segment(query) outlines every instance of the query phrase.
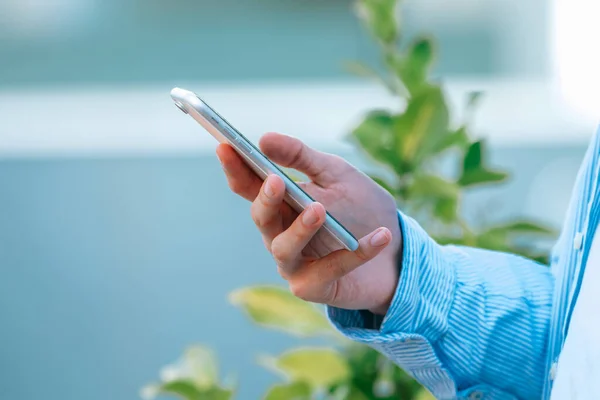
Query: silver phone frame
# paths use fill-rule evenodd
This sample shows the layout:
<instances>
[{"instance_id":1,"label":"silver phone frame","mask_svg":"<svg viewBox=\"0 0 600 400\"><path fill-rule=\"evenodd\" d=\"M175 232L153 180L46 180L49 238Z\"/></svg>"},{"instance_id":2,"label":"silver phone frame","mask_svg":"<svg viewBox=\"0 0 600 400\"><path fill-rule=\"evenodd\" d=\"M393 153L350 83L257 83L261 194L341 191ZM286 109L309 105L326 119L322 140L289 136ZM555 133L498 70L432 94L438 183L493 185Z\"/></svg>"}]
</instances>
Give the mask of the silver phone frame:
<instances>
[{"instance_id":1,"label":"silver phone frame","mask_svg":"<svg viewBox=\"0 0 600 400\"><path fill-rule=\"evenodd\" d=\"M238 131L213 109L197 95L193 92L178 87L171 90L171 97L180 110L189 115L210 133L217 141L231 145L246 161L256 174L264 180L270 174L276 174L282 178L286 186L286 192L285 201L299 213L315 200L302 189L275 164L268 159L254 144ZM359 245L358 240L338 221L327 211L323 227L338 244L350 251L355 251Z\"/></svg>"}]
</instances>

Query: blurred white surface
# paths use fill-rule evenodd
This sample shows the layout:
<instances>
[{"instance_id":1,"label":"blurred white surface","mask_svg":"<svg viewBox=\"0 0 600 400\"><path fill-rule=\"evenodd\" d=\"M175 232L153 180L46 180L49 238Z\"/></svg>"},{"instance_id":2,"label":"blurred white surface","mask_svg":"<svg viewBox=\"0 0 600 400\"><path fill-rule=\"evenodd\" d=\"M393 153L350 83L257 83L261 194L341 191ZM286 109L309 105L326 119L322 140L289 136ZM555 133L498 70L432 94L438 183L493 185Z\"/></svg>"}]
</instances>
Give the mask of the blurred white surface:
<instances>
[{"instance_id":1,"label":"blurred white surface","mask_svg":"<svg viewBox=\"0 0 600 400\"><path fill-rule=\"evenodd\" d=\"M555 77L564 97L577 113L591 117L600 118L600 54L597 50L597 43L600 36L600 25L598 21L600 13L600 2L587 0L554 0L554 6L552 16L553 25L552 34L554 69Z\"/></svg>"},{"instance_id":2,"label":"blurred white surface","mask_svg":"<svg viewBox=\"0 0 600 400\"><path fill-rule=\"evenodd\" d=\"M0 157L67 155L139 154L154 153L193 152L212 150L216 143L195 121L179 112L169 97L170 85L156 85L151 87L100 87L61 89L0 91ZM278 131L299 137L311 144L319 146L344 146L344 137L368 110L380 107L397 107L396 101L377 85L362 83L336 83L305 82L284 84L204 85L190 83L177 85L194 91L202 97L239 130L254 141L267 131ZM556 89L545 82L500 81L455 81L445 84L452 107L459 111L464 103L465 94L472 90L482 90L486 92L476 119L476 132L489 139L492 145L559 145L563 143L585 143L597 125L595 120L572 111Z\"/></svg>"}]
</instances>

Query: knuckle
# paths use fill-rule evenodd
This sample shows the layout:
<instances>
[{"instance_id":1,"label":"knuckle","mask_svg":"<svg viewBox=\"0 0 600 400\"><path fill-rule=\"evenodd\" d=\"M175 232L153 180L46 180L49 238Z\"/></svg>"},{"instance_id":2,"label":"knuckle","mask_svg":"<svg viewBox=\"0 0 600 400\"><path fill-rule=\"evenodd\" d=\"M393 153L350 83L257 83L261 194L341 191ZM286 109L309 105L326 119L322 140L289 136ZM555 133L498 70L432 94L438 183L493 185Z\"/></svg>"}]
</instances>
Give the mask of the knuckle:
<instances>
[{"instance_id":1,"label":"knuckle","mask_svg":"<svg viewBox=\"0 0 600 400\"><path fill-rule=\"evenodd\" d=\"M228 185L231 191L237 194L239 194L241 190L240 186L238 182L232 179L228 179Z\"/></svg>"},{"instance_id":2,"label":"knuckle","mask_svg":"<svg viewBox=\"0 0 600 400\"><path fill-rule=\"evenodd\" d=\"M264 192L265 191L261 189L258 196L257 197L257 201L261 204L263 208L271 208L275 206L275 202L269 199Z\"/></svg>"},{"instance_id":3,"label":"knuckle","mask_svg":"<svg viewBox=\"0 0 600 400\"><path fill-rule=\"evenodd\" d=\"M266 228L268 224L265 223L264 219L261 218L255 214L252 214L252 219L255 225L258 229L262 231L263 230Z\"/></svg>"},{"instance_id":4,"label":"knuckle","mask_svg":"<svg viewBox=\"0 0 600 400\"><path fill-rule=\"evenodd\" d=\"M305 145L301 142L299 141L294 144L295 148L291 151L293 155L290 164L293 168L298 167L300 166L303 161L303 156L305 155L306 149Z\"/></svg>"},{"instance_id":5,"label":"knuckle","mask_svg":"<svg viewBox=\"0 0 600 400\"><path fill-rule=\"evenodd\" d=\"M363 248L359 247L355 252L356 257L363 263L369 261L371 257L370 255L365 252Z\"/></svg>"},{"instance_id":6,"label":"knuckle","mask_svg":"<svg viewBox=\"0 0 600 400\"><path fill-rule=\"evenodd\" d=\"M293 281L289 283L290 291L291 291L293 295L301 299L306 301L310 301L310 294L307 285L306 285L299 281Z\"/></svg>"},{"instance_id":7,"label":"knuckle","mask_svg":"<svg viewBox=\"0 0 600 400\"><path fill-rule=\"evenodd\" d=\"M258 202L256 201L251 204L251 215L252 219L255 224L259 229L263 229L267 227L270 222L270 218L266 215L264 207Z\"/></svg>"},{"instance_id":8,"label":"knuckle","mask_svg":"<svg viewBox=\"0 0 600 400\"><path fill-rule=\"evenodd\" d=\"M272 256L276 263L280 266L284 264L287 259L288 252L287 251L285 247L281 245L279 241L276 239L271 242L271 249L270 251Z\"/></svg>"},{"instance_id":9,"label":"knuckle","mask_svg":"<svg viewBox=\"0 0 600 400\"><path fill-rule=\"evenodd\" d=\"M260 215L261 213L256 204L256 202L253 202L250 209L251 217L256 226L260 228L264 226L263 220Z\"/></svg>"},{"instance_id":10,"label":"knuckle","mask_svg":"<svg viewBox=\"0 0 600 400\"><path fill-rule=\"evenodd\" d=\"M304 226L305 225L301 223L298 223L294 224L292 229L289 230L290 236L290 240L295 243L299 243L305 241L312 233L311 229Z\"/></svg>"}]
</instances>

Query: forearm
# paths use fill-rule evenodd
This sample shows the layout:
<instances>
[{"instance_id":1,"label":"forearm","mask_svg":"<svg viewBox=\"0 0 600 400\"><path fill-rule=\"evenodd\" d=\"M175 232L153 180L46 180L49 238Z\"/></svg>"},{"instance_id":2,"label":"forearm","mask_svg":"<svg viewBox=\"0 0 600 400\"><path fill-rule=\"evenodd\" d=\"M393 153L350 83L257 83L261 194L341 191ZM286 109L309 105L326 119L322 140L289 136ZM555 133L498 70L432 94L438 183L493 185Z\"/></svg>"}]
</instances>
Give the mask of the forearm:
<instances>
[{"instance_id":1,"label":"forearm","mask_svg":"<svg viewBox=\"0 0 600 400\"><path fill-rule=\"evenodd\" d=\"M468 393L475 388L489 392L502 393L504 397L533 398L539 397L544 374L543 359L546 349L546 337L550 315L553 279L548 268L516 256L474 249L436 245L412 219L402 216L403 247L401 272L395 296L385 317L378 327L358 312L330 308L329 313L334 324L348 337L368 344L385 354L422 383L439 398L451 398Z\"/></svg>"}]
</instances>

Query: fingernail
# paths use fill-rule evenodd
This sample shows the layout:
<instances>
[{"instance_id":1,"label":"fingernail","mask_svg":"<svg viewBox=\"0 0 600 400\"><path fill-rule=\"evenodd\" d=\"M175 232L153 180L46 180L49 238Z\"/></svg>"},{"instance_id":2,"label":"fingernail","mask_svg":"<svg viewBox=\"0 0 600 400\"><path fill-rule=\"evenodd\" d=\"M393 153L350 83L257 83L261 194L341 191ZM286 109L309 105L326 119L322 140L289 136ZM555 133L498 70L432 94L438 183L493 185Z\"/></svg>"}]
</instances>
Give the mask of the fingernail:
<instances>
[{"instance_id":1,"label":"fingernail","mask_svg":"<svg viewBox=\"0 0 600 400\"><path fill-rule=\"evenodd\" d=\"M389 237L385 229L380 229L370 240L370 244L375 247L379 247L384 245L389 241Z\"/></svg>"},{"instance_id":2,"label":"fingernail","mask_svg":"<svg viewBox=\"0 0 600 400\"><path fill-rule=\"evenodd\" d=\"M305 211L303 215L303 223L307 226L311 226L318 222L319 218L318 214L317 214L312 205L305 210Z\"/></svg>"},{"instance_id":3,"label":"fingernail","mask_svg":"<svg viewBox=\"0 0 600 400\"><path fill-rule=\"evenodd\" d=\"M267 197L273 197L275 193L274 194L274 189L270 178L267 178L267 180L265 186L264 191Z\"/></svg>"}]
</instances>

